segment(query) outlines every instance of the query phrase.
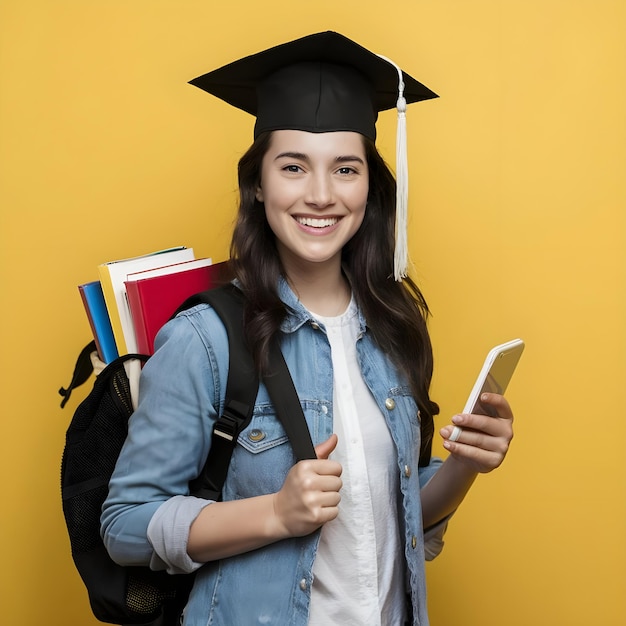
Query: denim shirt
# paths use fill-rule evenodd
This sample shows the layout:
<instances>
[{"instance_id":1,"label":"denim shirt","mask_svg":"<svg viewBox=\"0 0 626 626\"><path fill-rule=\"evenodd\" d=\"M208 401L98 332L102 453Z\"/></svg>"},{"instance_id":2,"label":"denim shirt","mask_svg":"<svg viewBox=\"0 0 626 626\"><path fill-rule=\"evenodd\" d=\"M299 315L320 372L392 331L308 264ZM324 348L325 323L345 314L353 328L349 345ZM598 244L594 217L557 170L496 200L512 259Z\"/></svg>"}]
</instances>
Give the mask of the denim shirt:
<instances>
[{"instance_id":1,"label":"denim shirt","mask_svg":"<svg viewBox=\"0 0 626 626\"><path fill-rule=\"evenodd\" d=\"M154 569L166 569L173 574L197 570L196 579L185 614L185 626L240 624L307 625L313 564L319 539L319 531L302 538L287 539L241 555L205 564L192 562L186 551L189 527L202 508L212 503L188 495L188 483L200 473L209 449L213 424L223 407L228 367L227 333L214 310L203 304L184 312L164 326L157 337L155 354L144 367L141 379L139 405L129 422L129 433L110 484L109 495L103 507L101 534L112 558L123 565L149 565ZM357 352L362 375L384 417L396 447L400 487L397 502L401 531L404 538L406 578L410 593L414 625L428 625L424 562L440 553L446 521L429 531L425 543L419 490L442 464L434 458L428 467L419 468L420 430L418 411L406 381L372 339L361 313ZM282 325L282 350L293 378L315 446L333 434L333 376L330 347L323 325L316 323L283 280L278 292L290 311ZM223 490L224 501L277 492L295 460L285 432L275 414L266 389L261 383L250 425L240 434Z\"/></svg>"}]
</instances>

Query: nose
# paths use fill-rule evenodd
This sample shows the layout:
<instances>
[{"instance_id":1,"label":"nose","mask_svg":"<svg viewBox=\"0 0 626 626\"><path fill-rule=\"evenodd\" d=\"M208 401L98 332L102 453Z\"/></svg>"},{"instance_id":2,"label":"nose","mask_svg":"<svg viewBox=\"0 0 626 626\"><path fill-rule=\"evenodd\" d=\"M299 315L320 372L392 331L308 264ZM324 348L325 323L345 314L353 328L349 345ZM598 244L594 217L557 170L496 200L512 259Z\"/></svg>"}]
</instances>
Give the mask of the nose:
<instances>
[{"instance_id":1,"label":"nose","mask_svg":"<svg viewBox=\"0 0 626 626\"><path fill-rule=\"evenodd\" d=\"M334 203L334 196L331 178L327 173L318 172L310 176L305 200L308 205L318 209L325 208Z\"/></svg>"}]
</instances>

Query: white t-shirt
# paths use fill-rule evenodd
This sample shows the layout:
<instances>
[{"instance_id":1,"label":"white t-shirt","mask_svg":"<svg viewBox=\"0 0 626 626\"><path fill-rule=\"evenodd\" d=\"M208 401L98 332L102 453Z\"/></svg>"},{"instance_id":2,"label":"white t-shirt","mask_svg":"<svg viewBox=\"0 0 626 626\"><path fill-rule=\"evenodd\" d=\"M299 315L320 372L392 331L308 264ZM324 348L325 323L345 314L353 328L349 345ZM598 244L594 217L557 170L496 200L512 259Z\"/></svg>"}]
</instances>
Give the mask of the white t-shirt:
<instances>
[{"instance_id":1,"label":"white t-shirt","mask_svg":"<svg viewBox=\"0 0 626 626\"><path fill-rule=\"evenodd\" d=\"M357 359L356 344L359 331L359 322L356 304L352 300L347 310L342 316L331 318L312 315L325 325L331 349L334 378L333 402L334 408L334 431L338 436L338 444L331 457L343 466L341 497L338 517L323 526L313 571L314 579L312 587L310 626L328 626L335 623L344 626L396 626L404 622L406 614L403 547L398 525L397 496L399 492L399 477L395 447L382 414L362 377Z\"/></svg>"}]
</instances>

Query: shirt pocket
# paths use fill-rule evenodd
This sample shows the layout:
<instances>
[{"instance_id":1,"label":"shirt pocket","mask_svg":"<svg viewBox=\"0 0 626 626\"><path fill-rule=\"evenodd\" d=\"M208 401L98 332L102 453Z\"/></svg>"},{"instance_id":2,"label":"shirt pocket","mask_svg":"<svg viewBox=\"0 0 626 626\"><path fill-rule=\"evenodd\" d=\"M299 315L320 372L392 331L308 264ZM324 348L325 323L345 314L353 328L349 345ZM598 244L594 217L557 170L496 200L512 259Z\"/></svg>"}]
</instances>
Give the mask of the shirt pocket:
<instances>
[{"instance_id":1,"label":"shirt pocket","mask_svg":"<svg viewBox=\"0 0 626 626\"><path fill-rule=\"evenodd\" d=\"M296 461L289 440L283 427L274 413L271 407L266 411L261 407L256 407L251 423L240 434L230 464L224 495L225 499L236 499L272 493L279 491L289 470Z\"/></svg>"}]
</instances>

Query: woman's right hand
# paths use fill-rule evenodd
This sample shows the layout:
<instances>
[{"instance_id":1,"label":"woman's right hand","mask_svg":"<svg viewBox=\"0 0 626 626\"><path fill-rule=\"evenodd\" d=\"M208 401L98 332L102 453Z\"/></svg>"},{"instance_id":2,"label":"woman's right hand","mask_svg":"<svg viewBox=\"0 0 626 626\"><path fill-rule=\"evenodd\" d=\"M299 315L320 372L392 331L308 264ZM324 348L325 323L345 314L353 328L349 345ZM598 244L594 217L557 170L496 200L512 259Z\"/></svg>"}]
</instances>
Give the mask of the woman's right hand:
<instances>
[{"instance_id":1,"label":"woman's right hand","mask_svg":"<svg viewBox=\"0 0 626 626\"><path fill-rule=\"evenodd\" d=\"M274 513L286 536L297 537L308 535L327 522L337 517L339 504L341 497L339 493L342 486L341 476L342 468L339 463L328 458L337 445L337 435L333 434L327 440L315 447L318 459L300 461L291 468L280 491L275 494L273 499Z\"/></svg>"},{"instance_id":2,"label":"woman's right hand","mask_svg":"<svg viewBox=\"0 0 626 626\"><path fill-rule=\"evenodd\" d=\"M280 491L276 493L230 501L214 502L202 509L191 526L187 546L188 555L196 562L206 562L226 558L254 550L282 539L310 534L326 522L338 516L339 492L342 486L341 476L342 468L340 464L327 458L337 446L337 436L333 434L330 438L316 447L317 459L301 461L291 468Z\"/></svg>"}]
</instances>

